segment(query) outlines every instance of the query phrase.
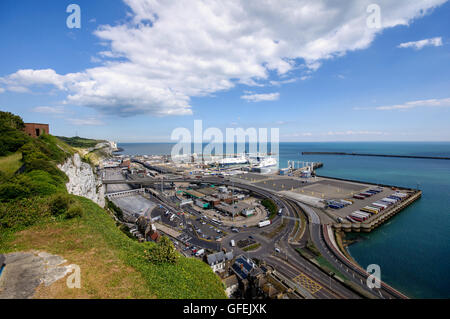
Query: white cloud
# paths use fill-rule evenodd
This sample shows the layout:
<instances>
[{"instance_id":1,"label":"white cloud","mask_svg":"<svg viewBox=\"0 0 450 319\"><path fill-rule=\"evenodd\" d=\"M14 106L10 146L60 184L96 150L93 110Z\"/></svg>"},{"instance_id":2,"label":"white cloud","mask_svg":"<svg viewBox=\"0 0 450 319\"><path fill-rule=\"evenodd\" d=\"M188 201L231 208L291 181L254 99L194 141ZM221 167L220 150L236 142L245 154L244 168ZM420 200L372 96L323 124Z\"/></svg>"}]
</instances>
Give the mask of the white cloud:
<instances>
[{"instance_id":1,"label":"white cloud","mask_svg":"<svg viewBox=\"0 0 450 319\"><path fill-rule=\"evenodd\" d=\"M354 110L378 110L382 111L397 110L405 110L422 107L426 107L430 108L435 107L450 107L450 98L444 98L442 99L435 99L421 100L411 101L401 104L381 106L376 107L372 108L368 107L355 107Z\"/></svg>"},{"instance_id":2,"label":"white cloud","mask_svg":"<svg viewBox=\"0 0 450 319\"><path fill-rule=\"evenodd\" d=\"M295 0L288 1L268 0L192 1L187 2L172 0L125 0L131 11L127 21L114 25L100 26L95 33L101 42L107 44L107 49L97 54L104 61L101 66L63 75L58 74L53 70L22 70L0 79L8 89L15 87L53 86L66 93L66 103L91 107L106 113L124 116L146 113L160 116L192 114L191 98L211 95L219 91L228 90L238 83L253 86L260 86L267 81L271 72L283 78L296 70L301 80L309 78L312 72L319 68L323 60L341 56L350 51L365 49L383 29L401 25L407 25L414 19L422 16L447 0L412 1L408 0L380 0L376 3L381 7L382 25L380 29L368 28L366 21L369 14L365 11L372 0L350 0L343 2L324 0Z\"/></svg>"},{"instance_id":3,"label":"white cloud","mask_svg":"<svg viewBox=\"0 0 450 319\"><path fill-rule=\"evenodd\" d=\"M269 81L270 85L276 86L280 86L284 84L294 83L294 82L298 81L298 78L289 78L291 79L281 80L273 80Z\"/></svg>"},{"instance_id":4,"label":"white cloud","mask_svg":"<svg viewBox=\"0 0 450 319\"><path fill-rule=\"evenodd\" d=\"M6 91L5 90L5 89L1 87L0 88L0 94Z\"/></svg>"},{"instance_id":5,"label":"white cloud","mask_svg":"<svg viewBox=\"0 0 450 319\"><path fill-rule=\"evenodd\" d=\"M431 38L418 41L408 42L402 43L397 47L400 48L413 48L417 50L419 50L425 47L426 46L436 46L434 47L442 46L442 38L440 37L434 37L436 38Z\"/></svg>"},{"instance_id":6,"label":"white cloud","mask_svg":"<svg viewBox=\"0 0 450 319\"><path fill-rule=\"evenodd\" d=\"M280 95L279 93L269 93L267 94L249 94L241 96L241 98L250 102L272 101L278 100Z\"/></svg>"},{"instance_id":7,"label":"white cloud","mask_svg":"<svg viewBox=\"0 0 450 319\"><path fill-rule=\"evenodd\" d=\"M66 112L63 107L57 106L56 107L50 106L39 106L34 108L33 107L32 111L37 113L54 114L63 114Z\"/></svg>"},{"instance_id":8,"label":"white cloud","mask_svg":"<svg viewBox=\"0 0 450 319\"><path fill-rule=\"evenodd\" d=\"M76 118L68 119L69 122L74 125L81 126L95 126L104 125L104 122L96 118L91 117L89 118Z\"/></svg>"}]
</instances>

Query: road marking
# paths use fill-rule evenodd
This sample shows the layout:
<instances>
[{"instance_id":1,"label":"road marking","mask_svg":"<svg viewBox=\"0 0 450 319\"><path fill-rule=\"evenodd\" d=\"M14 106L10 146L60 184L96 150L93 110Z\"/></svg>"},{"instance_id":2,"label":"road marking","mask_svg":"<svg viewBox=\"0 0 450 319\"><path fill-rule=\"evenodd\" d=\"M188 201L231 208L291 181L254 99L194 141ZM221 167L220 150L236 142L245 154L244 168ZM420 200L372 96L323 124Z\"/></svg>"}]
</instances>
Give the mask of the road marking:
<instances>
[{"instance_id":1,"label":"road marking","mask_svg":"<svg viewBox=\"0 0 450 319\"><path fill-rule=\"evenodd\" d=\"M293 277L293 281L298 283L299 284L309 292L312 294L316 293L317 292L322 289L322 286L317 283L304 274L302 272L301 274L294 278Z\"/></svg>"}]
</instances>

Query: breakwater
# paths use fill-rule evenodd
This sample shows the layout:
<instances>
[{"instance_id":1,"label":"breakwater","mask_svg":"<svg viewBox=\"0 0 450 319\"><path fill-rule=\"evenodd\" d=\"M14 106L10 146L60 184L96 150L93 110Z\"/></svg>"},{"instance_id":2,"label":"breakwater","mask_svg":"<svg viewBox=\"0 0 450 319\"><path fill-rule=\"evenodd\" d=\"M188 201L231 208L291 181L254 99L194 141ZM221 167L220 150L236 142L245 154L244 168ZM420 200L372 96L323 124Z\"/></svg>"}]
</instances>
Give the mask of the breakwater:
<instances>
[{"instance_id":1,"label":"breakwater","mask_svg":"<svg viewBox=\"0 0 450 319\"><path fill-rule=\"evenodd\" d=\"M379 157L404 158L417 159L427 159L446 160L450 160L450 157L430 156L424 156L404 155L382 154L357 153L341 152L302 152L302 155L331 155L352 156L358 156Z\"/></svg>"}]
</instances>

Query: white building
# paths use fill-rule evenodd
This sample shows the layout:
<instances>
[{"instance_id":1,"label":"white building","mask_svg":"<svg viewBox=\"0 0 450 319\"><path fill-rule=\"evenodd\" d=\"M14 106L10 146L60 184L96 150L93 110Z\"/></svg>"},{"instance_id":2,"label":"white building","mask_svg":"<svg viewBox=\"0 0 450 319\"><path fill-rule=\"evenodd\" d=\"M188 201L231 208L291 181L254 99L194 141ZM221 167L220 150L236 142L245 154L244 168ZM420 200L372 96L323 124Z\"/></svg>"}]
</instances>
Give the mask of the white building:
<instances>
[{"instance_id":1,"label":"white building","mask_svg":"<svg viewBox=\"0 0 450 319\"><path fill-rule=\"evenodd\" d=\"M226 253L226 254L221 251L217 253L211 254L207 256L207 261L211 268L214 272L221 272L225 271L227 262L233 259L233 252L231 251Z\"/></svg>"}]
</instances>

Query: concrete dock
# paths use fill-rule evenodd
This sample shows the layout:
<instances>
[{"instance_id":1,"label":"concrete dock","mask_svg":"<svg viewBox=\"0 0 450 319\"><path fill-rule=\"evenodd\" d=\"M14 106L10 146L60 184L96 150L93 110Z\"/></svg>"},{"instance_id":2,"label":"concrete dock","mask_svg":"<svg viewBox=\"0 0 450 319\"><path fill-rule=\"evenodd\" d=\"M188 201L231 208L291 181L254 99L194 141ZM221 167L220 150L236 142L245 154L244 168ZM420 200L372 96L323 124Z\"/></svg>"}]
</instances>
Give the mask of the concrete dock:
<instances>
[{"instance_id":1,"label":"concrete dock","mask_svg":"<svg viewBox=\"0 0 450 319\"><path fill-rule=\"evenodd\" d=\"M333 227L336 231L353 232L370 232L387 221L394 216L400 212L415 201L419 199L422 195L422 191L418 190L414 190L410 196L403 201L375 215L373 215L365 221L358 223L345 222L341 223L334 223Z\"/></svg>"}]
</instances>

